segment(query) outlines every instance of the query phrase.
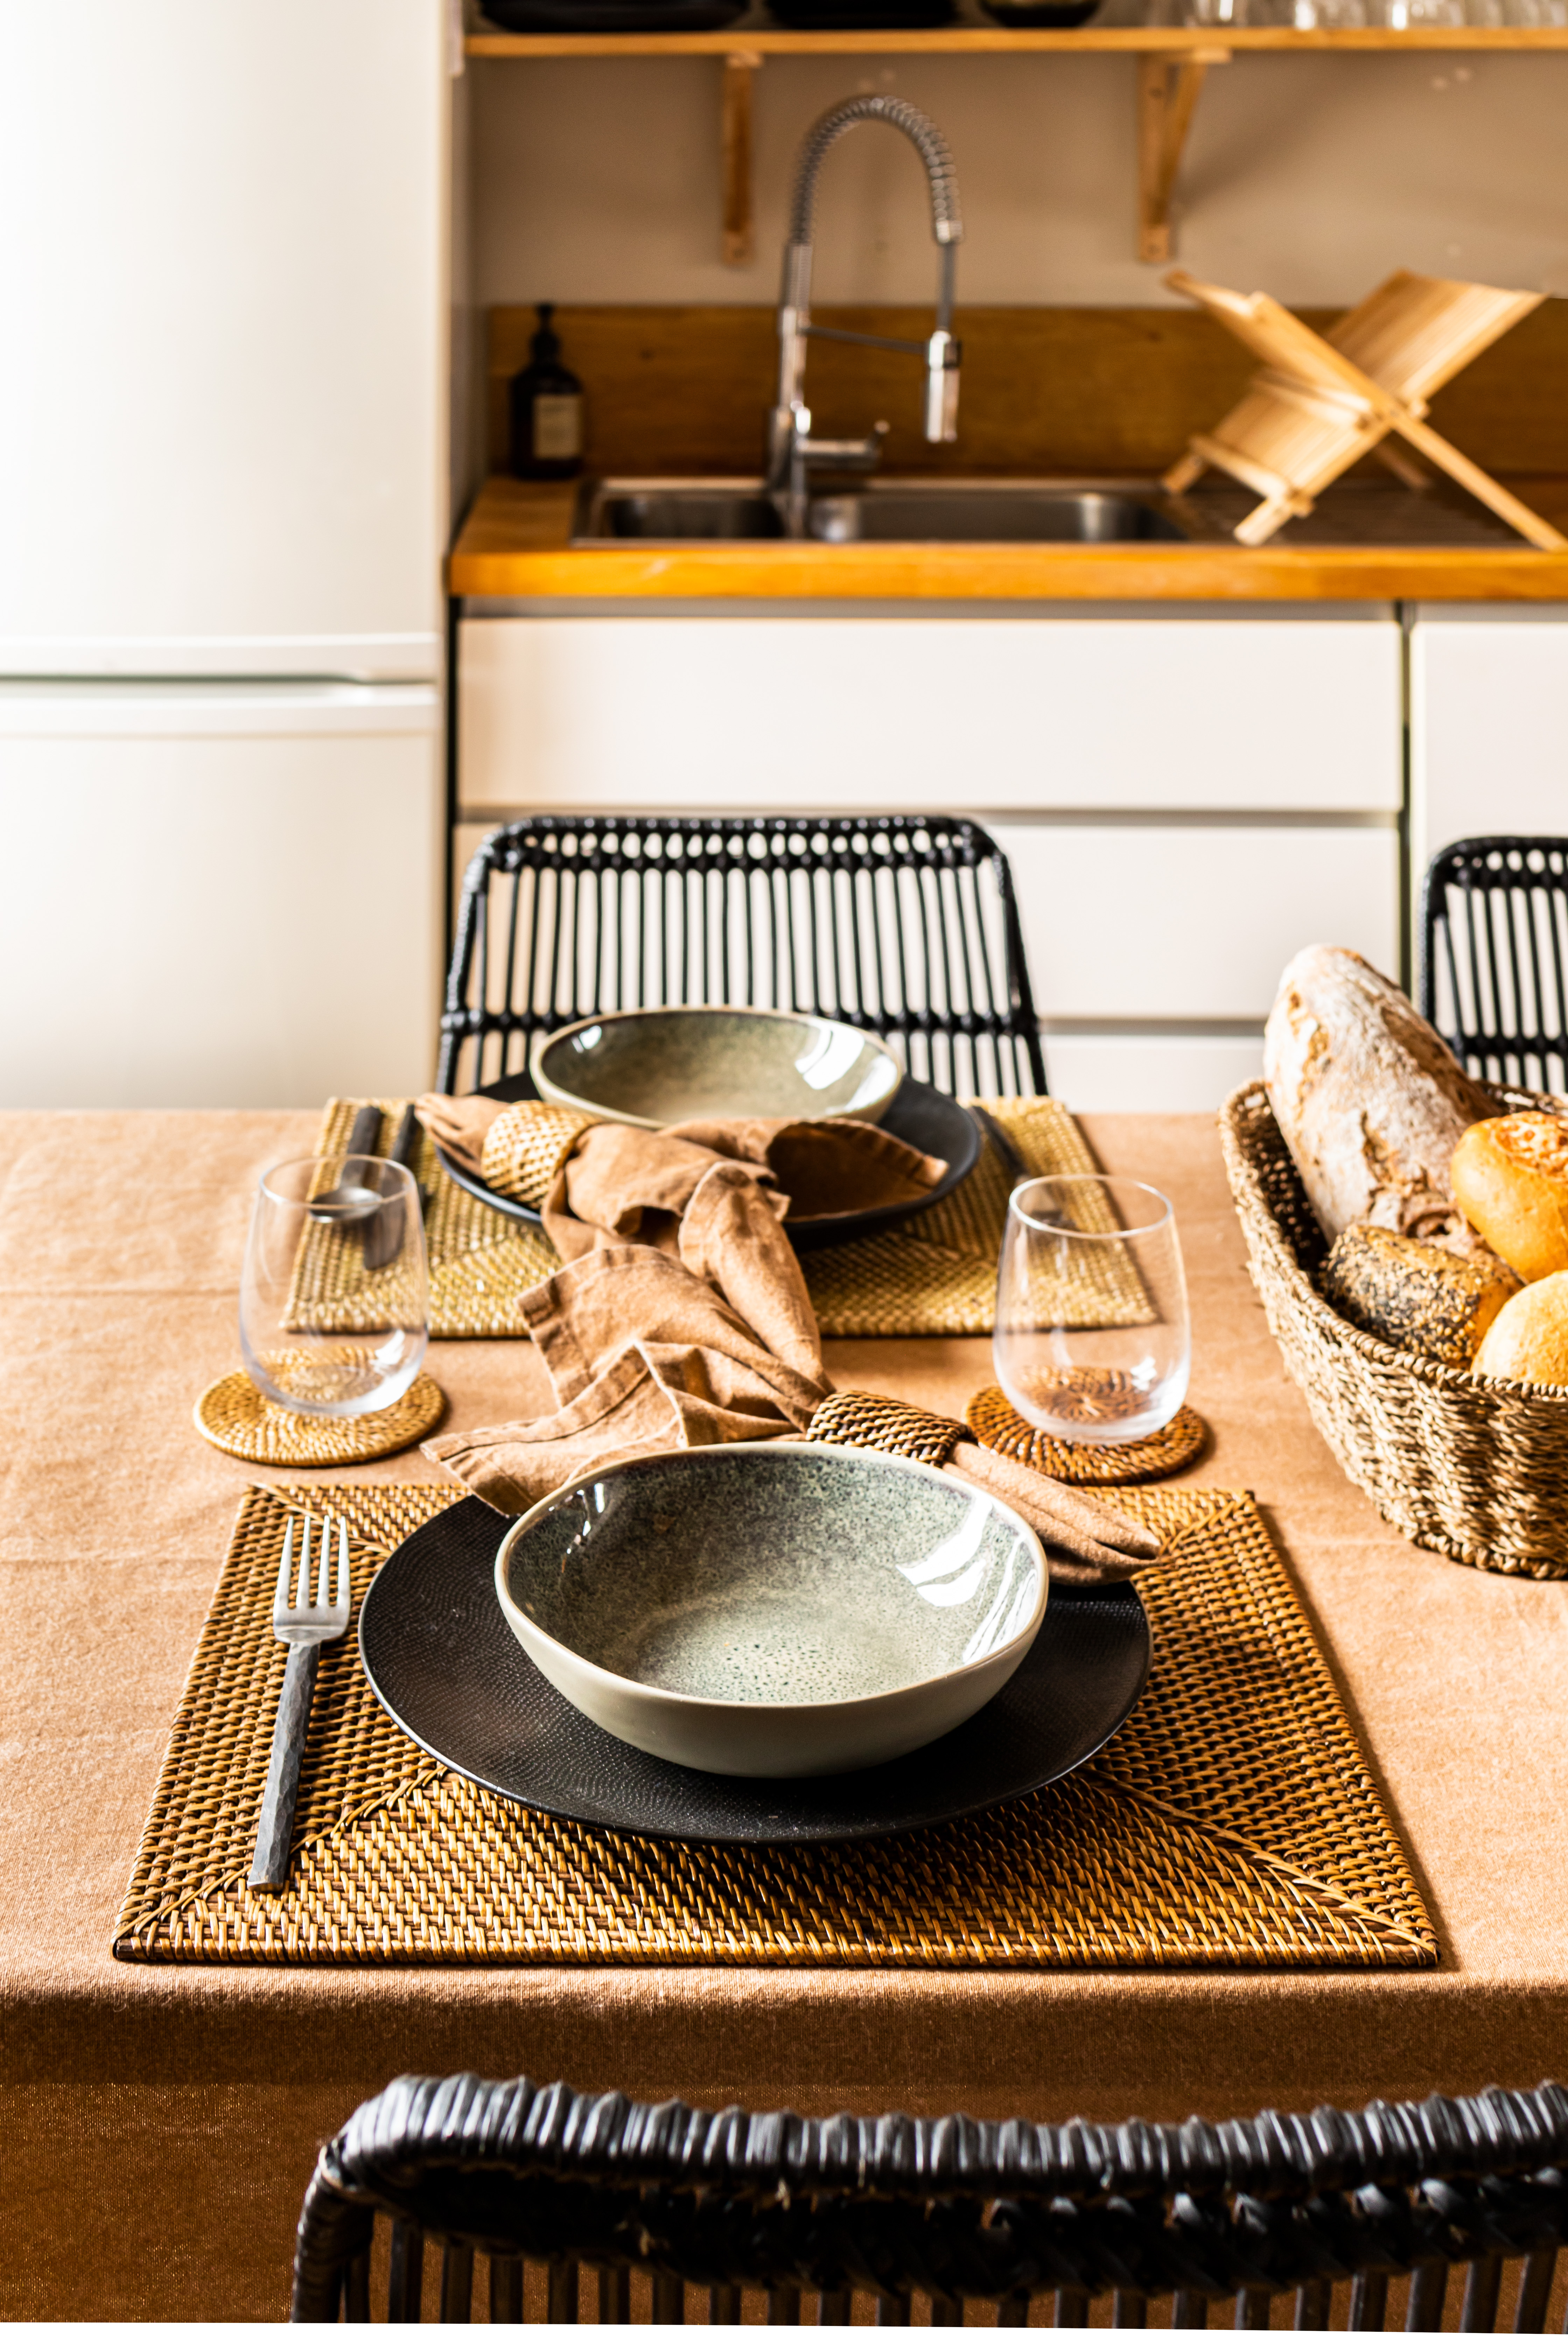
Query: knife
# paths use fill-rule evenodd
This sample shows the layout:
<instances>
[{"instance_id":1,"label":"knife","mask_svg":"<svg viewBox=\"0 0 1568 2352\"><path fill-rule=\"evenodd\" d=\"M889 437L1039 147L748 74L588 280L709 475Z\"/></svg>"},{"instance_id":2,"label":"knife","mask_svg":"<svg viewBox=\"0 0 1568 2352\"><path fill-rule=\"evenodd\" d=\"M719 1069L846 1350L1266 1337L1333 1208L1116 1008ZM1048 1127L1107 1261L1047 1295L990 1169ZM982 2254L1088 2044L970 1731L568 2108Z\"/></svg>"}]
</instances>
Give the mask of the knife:
<instances>
[{"instance_id":1,"label":"knife","mask_svg":"<svg viewBox=\"0 0 1568 2352\"><path fill-rule=\"evenodd\" d=\"M366 1271L375 1271L392 1262L402 1246L404 1203L395 1200L380 1210L364 1235L363 1262ZM412 1103L404 1112L386 1158L415 1174L417 1191L416 1169L424 1132Z\"/></svg>"},{"instance_id":2,"label":"knife","mask_svg":"<svg viewBox=\"0 0 1568 2352\"><path fill-rule=\"evenodd\" d=\"M971 1101L967 1107L1003 1164L1011 1186L1027 1178L1031 1172L1016 1143L998 1119L978 1102Z\"/></svg>"}]
</instances>

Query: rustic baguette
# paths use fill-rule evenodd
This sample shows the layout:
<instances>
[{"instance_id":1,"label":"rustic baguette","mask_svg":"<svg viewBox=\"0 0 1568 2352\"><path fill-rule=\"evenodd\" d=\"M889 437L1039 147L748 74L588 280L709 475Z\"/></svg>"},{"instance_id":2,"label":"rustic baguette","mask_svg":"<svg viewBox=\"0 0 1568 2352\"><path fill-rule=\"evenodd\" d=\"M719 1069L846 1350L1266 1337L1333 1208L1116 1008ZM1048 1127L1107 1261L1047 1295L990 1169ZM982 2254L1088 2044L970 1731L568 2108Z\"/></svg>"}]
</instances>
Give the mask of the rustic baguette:
<instances>
[{"instance_id":1,"label":"rustic baguette","mask_svg":"<svg viewBox=\"0 0 1568 2352\"><path fill-rule=\"evenodd\" d=\"M1352 1223L1365 1222L1466 1251L1471 1239L1453 1202L1448 1169L1465 1129L1491 1115L1496 1106L1396 987L1351 950L1320 945L1303 950L1286 969L1266 1031L1263 1071L1272 1107L1317 1217L1330 1241Z\"/></svg>"},{"instance_id":2,"label":"rustic baguette","mask_svg":"<svg viewBox=\"0 0 1568 2352\"><path fill-rule=\"evenodd\" d=\"M1348 1228L1334 1242L1322 1277L1323 1293L1349 1321L1388 1344L1462 1369L1468 1367L1490 1327L1521 1286L1508 1268L1484 1252L1466 1259L1443 1247L1363 1223Z\"/></svg>"}]
</instances>

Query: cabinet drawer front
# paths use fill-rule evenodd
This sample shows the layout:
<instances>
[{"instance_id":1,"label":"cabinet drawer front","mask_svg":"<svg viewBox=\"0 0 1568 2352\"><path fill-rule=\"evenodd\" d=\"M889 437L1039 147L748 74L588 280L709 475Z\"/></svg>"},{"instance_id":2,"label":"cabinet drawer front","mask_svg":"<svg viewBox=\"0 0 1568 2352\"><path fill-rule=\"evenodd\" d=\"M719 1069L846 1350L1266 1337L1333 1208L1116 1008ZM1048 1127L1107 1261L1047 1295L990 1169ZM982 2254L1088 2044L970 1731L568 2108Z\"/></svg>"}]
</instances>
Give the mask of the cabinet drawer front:
<instances>
[{"instance_id":1,"label":"cabinet drawer front","mask_svg":"<svg viewBox=\"0 0 1568 2352\"><path fill-rule=\"evenodd\" d=\"M1215 1111L1234 1087L1259 1076L1262 1065L1262 1032L1219 1035L1130 1032L1047 1035L1045 1051L1049 1088L1073 1110L1088 1112L1200 1113Z\"/></svg>"},{"instance_id":2,"label":"cabinet drawer front","mask_svg":"<svg viewBox=\"0 0 1568 2352\"><path fill-rule=\"evenodd\" d=\"M460 793L464 808L579 807L612 810L765 807L1397 810L1402 793L1400 638L1392 619L858 619L502 618L466 621L460 641Z\"/></svg>"},{"instance_id":3,"label":"cabinet drawer front","mask_svg":"<svg viewBox=\"0 0 1568 2352\"><path fill-rule=\"evenodd\" d=\"M1322 940L1355 949L1382 971L1397 973L1399 961L1398 843L1393 828L1315 826L1003 825L993 828L1012 864L1037 1007L1042 1018L1262 1019L1269 1012L1282 966L1303 945Z\"/></svg>"},{"instance_id":4,"label":"cabinet drawer front","mask_svg":"<svg viewBox=\"0 0 1568 2352\"><path fill-rule=\"evenodd\" d=\"M1563 713L1568 705L1568 608L1523 613L1423 612L1412 632L1411 700L1414 881L1436 851L1456 839L1489 834L1560 835L1568 830L1568 768L1563 749Z\"/></svg>"}]
</instances>

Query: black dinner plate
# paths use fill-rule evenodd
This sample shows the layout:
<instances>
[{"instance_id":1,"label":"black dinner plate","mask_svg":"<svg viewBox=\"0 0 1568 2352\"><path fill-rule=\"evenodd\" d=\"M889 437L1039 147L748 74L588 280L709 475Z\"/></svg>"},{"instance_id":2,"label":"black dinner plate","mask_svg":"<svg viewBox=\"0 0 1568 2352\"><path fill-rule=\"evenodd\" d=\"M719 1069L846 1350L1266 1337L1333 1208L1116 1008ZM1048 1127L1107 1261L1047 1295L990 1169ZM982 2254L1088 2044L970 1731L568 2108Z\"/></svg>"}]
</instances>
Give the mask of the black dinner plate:
<instances>
[{"instance_id":1,"label":"black dinner plate","mask_svg":"<svg viewBox=\"0 0 1568 2352\"><path fill-rule=\"evenodd\" d=\"M1000 1693L957 1730L889 1764L826 1778L769 1780L715 1776L666 1763L616 1739L571 1706L537 1670L508 1628L494 1593L494 1562L510 1521L471 1496L439 1514L400 1545L375 1576L361 1609L360 1657L380 1703L417 1745L471 1780L546 1814L658 1838L726 1843L826 1843L911 1831L962 1816L1043 1787L1089 1759L1121 1725L1142 1691L1150 1664L1149 1622L1131 1584L1086 1592L1054 1585L1042 1629L1024 1663Z\"/></svg>"},{"instance_id":2,"label":"black dinner plate","mask_svg":"<svg viewBox=\"0 0 1568 2352\"><path fill-rule=\"evenodd\" d=\"M907 1219L947 1197L974 1168L982 1138L975 1119L955 1098L908 1076L878 1123L885 1131L948 1163L946 1174L935 1187L915 1200L849 1214L788 1221L785 1229L796 1251L854 1239ZM505 1215L536 1226L542 1222L539 1212L492 1190L464 1170L437 1144L437 1158L447 1175L466 1192ZM530 1076L521 1073L476 1090L479 1093L507 1102L538 1098Z\"/></svg>"}]
</instances>

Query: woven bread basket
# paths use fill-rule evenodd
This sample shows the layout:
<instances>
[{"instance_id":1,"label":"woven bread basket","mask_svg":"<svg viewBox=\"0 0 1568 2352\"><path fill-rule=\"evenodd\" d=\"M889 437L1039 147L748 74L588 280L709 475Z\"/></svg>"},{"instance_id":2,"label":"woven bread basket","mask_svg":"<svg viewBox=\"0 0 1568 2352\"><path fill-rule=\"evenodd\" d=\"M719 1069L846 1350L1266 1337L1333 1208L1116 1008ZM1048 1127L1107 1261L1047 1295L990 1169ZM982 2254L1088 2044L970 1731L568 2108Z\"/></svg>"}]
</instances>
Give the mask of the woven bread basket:
<instances>
[{"instance_id":1,"label":"woven bread basket","mask_svg":"<svg viewBox=\"0 0 1568 2352\"><path fill-rule=\"evenodd\" d=\"M1313 1420L1345 1472L1367 1494L1384 1517L1415 1543L1470 1566L1539 1579L1568 1579L1568 1391L1529 1383L1481 1378L1392 1347L1359 1330L1336 1312L1313 1286L1329 1250L1262 1085L1255 1081L1234 1091L1221 1109L1219 1124L1228 1179L1247 1245L1251 1275L1288 1368L1305 1393ZM1493 1086L1499 1110L1562 1106L1556 1097Z\"/></svg>"}]
</instances>

